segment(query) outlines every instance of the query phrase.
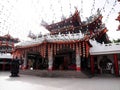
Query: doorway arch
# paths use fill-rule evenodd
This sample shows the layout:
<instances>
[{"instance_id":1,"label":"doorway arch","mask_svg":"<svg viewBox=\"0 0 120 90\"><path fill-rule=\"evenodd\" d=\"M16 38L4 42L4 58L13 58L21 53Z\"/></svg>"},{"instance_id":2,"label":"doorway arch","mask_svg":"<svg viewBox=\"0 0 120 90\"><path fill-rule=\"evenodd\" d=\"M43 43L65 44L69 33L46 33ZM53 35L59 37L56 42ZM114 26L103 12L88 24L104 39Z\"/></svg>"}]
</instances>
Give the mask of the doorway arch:
<instances>
[{"instance_id":1,"label":"doorway arch","mask_svg":"<svg viewBox=\"0 0 120 90\"><path fill-rule=\"evenodd\" d=\"M46 60L46 59L41 56L39 52L29 52L27 55L27 63L28 69L34 69L32 70L36 69L40 69L41 70L49 68L48 67Z\"/></svg>"},{"instance_id":2,"label":"doorway arch","mask_svg":"<svg viewBox=\"0 0 120 90\"><path fill-rule=\"evenodd\" d=\"M63 48L58 51L57 52L55 56L54 55L53 65L53 69L56 70L76 70L76 64L75 55L75 51L73 49L65 47L66 48Z\"/></svg>"}]
</instances>

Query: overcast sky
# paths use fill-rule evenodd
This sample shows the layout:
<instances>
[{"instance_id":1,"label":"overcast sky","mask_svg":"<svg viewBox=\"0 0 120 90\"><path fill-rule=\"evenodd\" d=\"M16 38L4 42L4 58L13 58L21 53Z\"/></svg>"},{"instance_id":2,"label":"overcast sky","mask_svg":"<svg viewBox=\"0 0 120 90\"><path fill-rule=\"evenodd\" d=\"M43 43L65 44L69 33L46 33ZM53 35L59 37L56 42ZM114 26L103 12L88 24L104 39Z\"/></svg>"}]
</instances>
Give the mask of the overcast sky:
<instances>
[{"instance_id":1,"label":"overcast sky","mask_svg":"<svg viewBox=\"0 0 120 90\"><path fill-rule=\"evenodd\" d=\"M116 31L117 28L119 24L119 22L114 20L117 18L118 14L119 11L120 13L120 3L116 2L118 0L0 0L0 34L3 35L9 33L14 37L17 37L21 39L19 40L26 40L28 39L27 35L28 35L30 30L32 32L35 34L42 33L44 34L49 32L41 26L40 27L41 20L43 20L50 24L53 22L51 21L57 22L61 20L62 15L63 15L67 18L72 14L74 13L75 9L74 7L77 7L80 12L80 14L82 21L86 20L86 17L88 17L92 15L93 14L95 14L98 8L102 9L103 21L103 23L105 23L109 31L107 32L110 38L111 39L115 39L120 38L120 31Z\"/></svg>"}]
</instances>

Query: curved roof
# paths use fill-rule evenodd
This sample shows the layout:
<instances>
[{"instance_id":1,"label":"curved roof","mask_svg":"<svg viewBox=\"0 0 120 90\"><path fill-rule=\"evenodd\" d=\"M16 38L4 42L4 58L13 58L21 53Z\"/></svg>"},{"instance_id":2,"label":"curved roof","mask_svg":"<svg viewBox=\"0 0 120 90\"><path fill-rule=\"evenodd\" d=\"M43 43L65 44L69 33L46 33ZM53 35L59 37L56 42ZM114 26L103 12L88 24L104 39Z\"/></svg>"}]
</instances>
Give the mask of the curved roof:
<instances>
[{"instance_id":1,"label":"curved roof","mask_svg":"<svg viewBox=\"0 0 120 90\"><path fill-rule=\"evenodd\" d=\"M116 20L120 21L120 11L119 14Z\"/></svg>"},{"instance_id":2,"label":"curved roof","mask_svg":"<svg viewBox=\"0 0 120 90\"><path fill-rule=\"evenodd\" d=\"M92 16L91 16L86 20L88 21L82 22L80 21L79 12L76 10L75 14L71 17L60 22L53 24L49 25L45 25L45 27L49 30L50 30L51 33L47 35L43 35L42 37L33 39L31 41L21 42L15 47L18 48L25 48L30 47L37 46L43 43L64 43L84 41L84 40L88 41L90 39L95 38L96 40L97 41L101 43L103 42L107 43L108 40L109 42L106 32L108 31L106 27L105 28L105 24L102 24L102 15L101 15L99 10L98 10L96 15ZM72 19L72 24L71 22ZM76 24L77 22L77 26ZM65 33L66 32L68 33ZM74 33L71 33L72 32Z\"/></svg>"},{"instance_id":3,"label":"curved roof","mask_svg":"<svg viewBox=\"0 0 120 90\"><path fill-rule=\"evenodd\" d=\"M43 36L39 38L33 39L31 41L27 41L21 42L17 44L16 43L16 48L26 48L38 46L41 44L46 43L59 43L57 44L64 43L71 43L72 42L73 43L81 41L87 41L92 38L95 37L97 36L95 35L98 35L103 32L107 30L104 26L105 25L101 25L101 29L99 29L99 31L94 34L90 35L80 33L82 32L71 34L72 33L67 34L63 34L53 35L47 34L49 35L43 35Z\"/></svg>"},{"instance_id":4,"label":"curved roof","mask_svg":"<svg viewBox=\"0 0 120 90\"><path fill-rule=\"evenodd\" d=\"M75 13L70 17L59 22L48 25L42 25L51 32L56 32L58 30L63 29L70 26L70 27L79 26L81 23L81 21L78 10L76 9ZM76 23L77 23L77 24L76 25Z\"/></svg>"},{"instance_id":5,"label":"curved roof","mask_svg":"<svg viewBox=\"0 0 120 90\"><path fill-rule=\"evenodd\" d=\"M0 39L3 40L4 39L11 40L15 43L18 43L20 40L18 38L14 38L9 34L7 34L3 36L0 36Z\"/></svg>"}]
</instances>

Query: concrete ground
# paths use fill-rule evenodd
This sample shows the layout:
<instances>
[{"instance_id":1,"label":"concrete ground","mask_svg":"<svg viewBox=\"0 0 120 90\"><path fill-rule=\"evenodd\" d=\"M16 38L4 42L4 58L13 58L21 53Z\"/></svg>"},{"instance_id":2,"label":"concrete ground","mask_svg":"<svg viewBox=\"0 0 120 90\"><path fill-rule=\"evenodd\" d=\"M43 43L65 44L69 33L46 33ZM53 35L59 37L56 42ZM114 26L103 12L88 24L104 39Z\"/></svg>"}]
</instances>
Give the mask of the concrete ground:
<instances>
[{"instance_id":1,"label":"concrete ground","mask_svg":"<svg viewBox=\"0 0 120 90\"><path fill-rule=\"evenodd\" d=\"M24 75L20 75L20 77L10 77L9 78L10 74L9 72L0 72L0 90L120 90L120 78L112 77L107 78L101 77L85 78L84 79L80 78L46 78L35 76Z\"/></svg>"}]
</instances>

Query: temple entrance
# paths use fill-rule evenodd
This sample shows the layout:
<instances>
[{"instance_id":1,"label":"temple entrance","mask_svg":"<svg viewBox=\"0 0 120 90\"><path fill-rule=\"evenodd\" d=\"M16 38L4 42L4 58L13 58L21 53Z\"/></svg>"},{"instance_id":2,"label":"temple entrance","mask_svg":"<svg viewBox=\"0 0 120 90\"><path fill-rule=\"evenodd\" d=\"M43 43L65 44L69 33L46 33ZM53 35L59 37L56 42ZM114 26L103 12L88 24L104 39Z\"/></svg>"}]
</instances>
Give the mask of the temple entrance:
<instances>
[{"instance_id":1,"label":"temple entrance","mask_svg":"<svg viewBox=\"0 0 120 90\"><path fill-rule=\"evenodd\" d=\"M90 70L90 66L89 68L90 65L90 61L89 63L90 60L86 57L81 57L81 70L84 71L89 71Z\"/></svg>"},{"instance_id":2,"label":"temple entrance","mask_svg":"<svg viewBox=\"0 0 120 90\"><path fill-rule=\"evenodd\" d=\"M97 55L99 56L94 56L94 60L93 58L94 62L94 66L90 66L94 68L94 73L97 74L110 75L114 74L114 69L113 60L113 56L111 55Z\"/></svg>"},{"instance_id":3,"label":"temple entrance","mask_svg":"<svg viewBox=\"0 0 120 90\"><path fill-rule=\"evenodd\" d=\"M37 69L42 69L40 70L47 69L47 64L46 59L42 58L40 54L38 53L28 53L28 62L27 60L28 64L27 62L28 66L28 69L32 70Z\"/></svg>"},{"instance_id":4,"label":"temple entrance","mask_svg":"<svg viewBox=\"0 0 120 90\"><path fill-rule=\"evenodd\" d=\"M58 52L57 53L55 57L54 56L53 69L56 70L75 70L76 69L76 65L75 62L76 64L75 55L75 51L71 50L73 49L67 48L65 48L63 49Z\"/></svg>"},{"instance_id":5,"label":"temple entrance","mask_svg":"<svg viewBox=\"0 0 120 90\"><path fill-rule=\"evenodd\" d=\"M100 69L100 73L103 74L112 74L113 67L113 63L112 62L107 56L103 56L102 59L101 58L99 63Z\"/></svg>"}]
</instances>

